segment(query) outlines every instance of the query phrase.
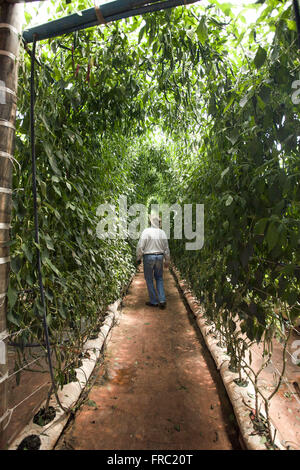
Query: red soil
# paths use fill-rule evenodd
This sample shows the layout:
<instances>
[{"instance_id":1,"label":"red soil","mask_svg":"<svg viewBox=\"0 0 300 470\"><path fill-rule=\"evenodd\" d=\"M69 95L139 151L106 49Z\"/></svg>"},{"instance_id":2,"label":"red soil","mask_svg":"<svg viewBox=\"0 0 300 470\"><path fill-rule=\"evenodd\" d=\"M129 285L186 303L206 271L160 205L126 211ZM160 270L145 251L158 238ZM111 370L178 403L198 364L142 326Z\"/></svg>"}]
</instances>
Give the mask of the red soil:
<instances>
[{"instance_id":1,"label":"red soil","mask_svg":"<svg viewBox=\"0 0 300 470\"><path fill-rule=\"evenodd\" d=\"M171 274L165 270L165 286L167 298L167 308L163 310L146 306L145 302L148 298L142 272L137 274L124 301L121 319L118 325L113 328L102 366L97 370L97 377L87 399L57 444L56 449L95 450L164 450L182 450L195 449L224 450L239 449L238 434L231 405L218 372L201 336L192 316L188 313Z\"/></svg>"}]
</instances>

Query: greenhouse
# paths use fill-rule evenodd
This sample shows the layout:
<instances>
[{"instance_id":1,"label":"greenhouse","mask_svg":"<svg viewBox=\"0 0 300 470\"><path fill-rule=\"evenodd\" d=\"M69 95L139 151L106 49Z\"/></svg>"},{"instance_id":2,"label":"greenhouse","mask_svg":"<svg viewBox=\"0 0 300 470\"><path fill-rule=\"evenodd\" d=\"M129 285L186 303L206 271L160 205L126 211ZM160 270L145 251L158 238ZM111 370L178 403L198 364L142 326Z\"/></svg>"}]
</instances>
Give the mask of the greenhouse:
<instances>
[{"instance_id":1,"label":"greenhouse","mask_svg":"<svg viewBox=\"0 0 300 470\"><path fill-rule=\"evenodd\" d=\"M0 0L0 450L98 450L102 464L138 467L167 464L190 465L202 460L200 451L250 451L300 450L300 9L299 0L58 0Z\"/></svg>"}]
</instances>

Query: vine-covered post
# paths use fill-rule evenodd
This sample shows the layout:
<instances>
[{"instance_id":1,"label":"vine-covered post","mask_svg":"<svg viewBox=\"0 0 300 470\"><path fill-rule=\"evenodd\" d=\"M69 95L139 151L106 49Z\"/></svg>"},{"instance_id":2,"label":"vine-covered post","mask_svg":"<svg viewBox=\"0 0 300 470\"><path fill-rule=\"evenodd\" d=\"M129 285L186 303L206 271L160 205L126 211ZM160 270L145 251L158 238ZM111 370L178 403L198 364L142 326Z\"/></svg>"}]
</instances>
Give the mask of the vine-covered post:
<instances>
[{"instance_id":1,"label":"vine-covered post","mask_svg":"<svg viewBox=\"0 0 300 470\"><path fill-rule=\"evenodd\" d=\"M8 288L10 267L9 232L11 217L12 195L12 174L17 98L18 56L19 52L20 36L24 7L20 4L15 5L0 0L0 448L5 448L5 440L4 431L9 419L7 396L7 381L8 371L6 337L7 292Z\"/></svg>"}]
</instances>

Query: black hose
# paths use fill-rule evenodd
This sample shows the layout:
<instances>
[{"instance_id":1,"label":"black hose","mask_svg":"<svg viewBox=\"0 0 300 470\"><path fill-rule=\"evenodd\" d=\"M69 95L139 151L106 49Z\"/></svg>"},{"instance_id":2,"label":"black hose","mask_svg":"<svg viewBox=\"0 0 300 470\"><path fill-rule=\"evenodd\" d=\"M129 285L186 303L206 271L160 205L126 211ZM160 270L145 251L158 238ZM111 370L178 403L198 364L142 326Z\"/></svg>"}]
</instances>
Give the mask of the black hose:
<instances>
[{"instance_id":1,"label":"black hose","mask_svg":"<svg viewBox=\"0 0 300 470\"><path fill-rule=\"evenodd\" d=\"M57 402L64 411L67 411L62 405L58 397L56 384L55 382L53 368L51 354L51 349L49 339L49 334L47 322L46 306L43 282L42 278L41 261L40 251L38 247L39 243L39 226L38 219L37 196L36 169L35 139L35 118L34 114L35 94L35 79L34 75L35 67L35 60L37 36L34 34L33 41L33 45L31 55L31 78L30 89L31 93L30 100L30 122L31 144L32 166L32 187L34 211L34 219L35 241L37 245L36 253L37 255L37 267L39 286L42 307L43 309L43 323L49 368L52 385Z\"/></svg>"},{"instance_id":2,"label":"black hose","mask_svg":"<svg viewBox=\"0 0 300 470\"><path fill-rule=\"evenodd\" d=\"M293 0L294 9L295 13L295 17L296 21L298 36L298 46L300 50L300 13L299 4L298 0Z\"/></svg>"}]
</instances>

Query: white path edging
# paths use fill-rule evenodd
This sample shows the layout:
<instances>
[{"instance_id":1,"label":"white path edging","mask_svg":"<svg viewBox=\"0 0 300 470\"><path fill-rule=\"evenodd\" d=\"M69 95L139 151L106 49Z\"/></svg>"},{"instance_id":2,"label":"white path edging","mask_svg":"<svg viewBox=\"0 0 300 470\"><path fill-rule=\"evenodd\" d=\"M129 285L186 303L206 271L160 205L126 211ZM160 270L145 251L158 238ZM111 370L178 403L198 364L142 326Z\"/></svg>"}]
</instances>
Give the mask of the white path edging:
<instances>
[{"instance_id":1,"label":"white path edging","mask_svg":"<svg viewBox=\"0 0 300 470\"><path fill-rule=\"evenodd\" d=\"M88 352L90 357L82 360L82 367L75 369L78 381L66 384L62 389L58 390L58 396L64 408L70 410L75 405L84 389L94 369L96 363L100 355L104 342L107 342L109 334L115 323L119 321L121 314L118 310L121 303L121 298L108 307L107 314L101 328L97 339L93 340L88 340L84 345L83 351ZM55 397L52 397L49 405L54 407L56 411L55 419L45 426L39 426L32 421L27 425L13 442L8 450L17 450L17 448L24 438L31 435L38 435L41 441L40 450L52 450L63 430L69 418L69 414L63 411L57 404ZM41 407L45 406L46 399Z\"/></svg>"},{"instance_id":2,"label":"white path edging","mask_svg":"<svg viewBox=\"0 0 300 470\"><path fill-rule=\"evenodd\" d=\"M207 326L205 317L197 310L192 302L197 300L191 296L193 295L188 295L184 286L184 282L181 278L179 272L172 265L172 271L177 281L179 287L191 310L196 318L196 322L201 332L207 346L215 362L216 366L219 371L234 411L235 416L245 445L248 450L266 450L267 448L261 441L261 436L257 435L251 435L254 431L253 425L250 418L250 408L255 409L254 398L250 398L254 395L254 387L250 382L247 387L239 387L234 381L236 374L231 372L228 368L229 362L229 357L223 348L217 346L218 340L213 337L210 333L211 326ZM280 442L284 440L277 430L275 442L276 446L281 450L287 450ZM274 435L275 428L271 423L272 434Z\"/></svg>"}]
</instances>

